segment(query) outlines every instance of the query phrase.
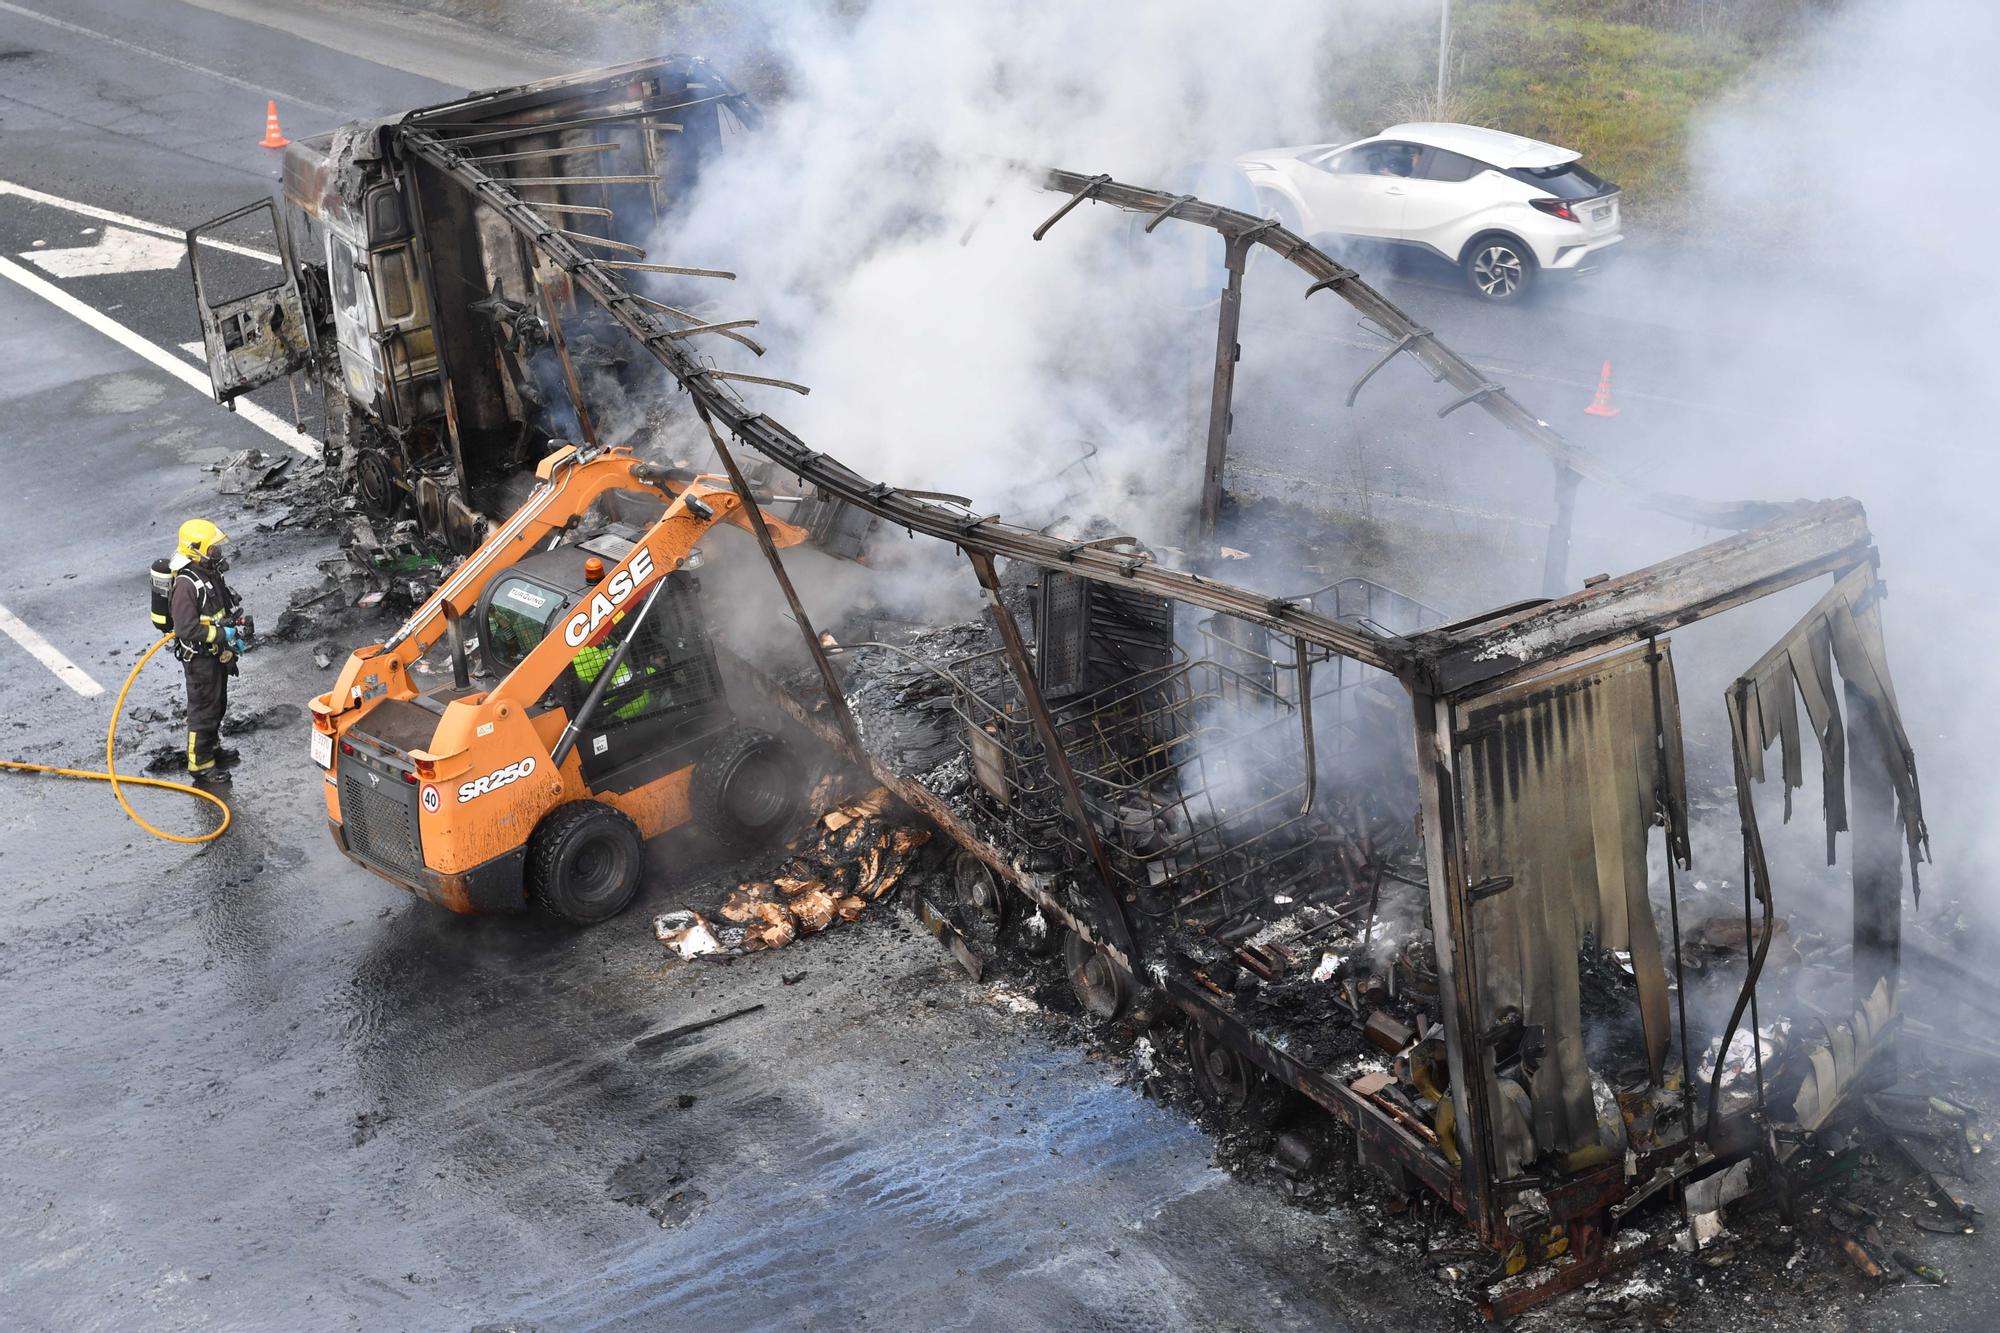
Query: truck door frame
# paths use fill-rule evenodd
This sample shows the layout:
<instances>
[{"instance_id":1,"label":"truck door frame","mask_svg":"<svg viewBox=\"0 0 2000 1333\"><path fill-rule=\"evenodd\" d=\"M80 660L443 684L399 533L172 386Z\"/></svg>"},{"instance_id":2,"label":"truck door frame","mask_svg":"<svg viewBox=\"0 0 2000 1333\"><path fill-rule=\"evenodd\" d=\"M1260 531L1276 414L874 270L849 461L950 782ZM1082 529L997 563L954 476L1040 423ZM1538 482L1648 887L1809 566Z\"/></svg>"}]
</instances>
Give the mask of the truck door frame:
<instances>
[{"instance_id":1,"label":"truck door frame","mask_svg":"<svg viewBox=\"0 0 2000 1333\"><path fill-rule=\"evenodd\" d=\"M304 369L318 349L316 334L306 312L288 236L280 220L274 199L264 198L187 229L185 236L212 393L216 402L234 410L234 398ZM261 211L267 212L278 251L279 280L268 287L212 303L202 271L202 243L204 236ZM242 336L241 322L246 317L267 334L285 355L281 368L273 370L268 350L255 368L237 369L239 349L251 346L253 340ZM294 346L283 331L287 323L301 331L304 346ZM233 346L225 335L225 324L238 320L239 339Z\"/></svg>"}]
</instances>

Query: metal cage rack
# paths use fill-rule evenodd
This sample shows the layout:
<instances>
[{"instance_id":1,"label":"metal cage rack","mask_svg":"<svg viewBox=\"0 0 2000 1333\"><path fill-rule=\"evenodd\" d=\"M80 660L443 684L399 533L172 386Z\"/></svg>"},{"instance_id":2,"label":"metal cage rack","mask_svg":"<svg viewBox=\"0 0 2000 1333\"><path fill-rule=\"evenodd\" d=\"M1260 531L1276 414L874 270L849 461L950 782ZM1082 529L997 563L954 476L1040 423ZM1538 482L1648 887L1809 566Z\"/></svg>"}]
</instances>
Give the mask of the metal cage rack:
<instances>
[{"instance_id":1,"label":"metal cage rack","mask_svg":"<svg viewBox=\"0 0 2000 1333\"><path fill-rule=\"evenodd\" d=\"M1312 877L1321 825L1311 817L1296 706L1243 673L1210 659L1178 659L1052 708L1056 732L1072 766L1122 899L1144 916L1209 929ZM1013 679L986 666L998 655L991 652L954 663L955 707L977 785L1010 836L1027 847L1079 866L1088 860Z\"/></svg>"},{"instance_id":2,"label":"metal cage rack","mask_svg":"<svg viewBox=\"0 0 2000 1333\"><path fill-rule=\"evenodd\" d=\"M1407 707L1401 687L1388 672L1308 643L1304 658L1312 692L1315 732L1325 757L1337 760L1363 739L1371 705L1400 711ZM1264 627L1216 613L1196 623L1205 656L1234 669L1266 691L1296 705L1299 695L1300 663L1296 645L1275 637ZM1349 577L1287 601L1336 620L1386 635L1403 636L1443 623L1443 613L1406 595L1361 577Z\"/></svg>"}]
</instances>

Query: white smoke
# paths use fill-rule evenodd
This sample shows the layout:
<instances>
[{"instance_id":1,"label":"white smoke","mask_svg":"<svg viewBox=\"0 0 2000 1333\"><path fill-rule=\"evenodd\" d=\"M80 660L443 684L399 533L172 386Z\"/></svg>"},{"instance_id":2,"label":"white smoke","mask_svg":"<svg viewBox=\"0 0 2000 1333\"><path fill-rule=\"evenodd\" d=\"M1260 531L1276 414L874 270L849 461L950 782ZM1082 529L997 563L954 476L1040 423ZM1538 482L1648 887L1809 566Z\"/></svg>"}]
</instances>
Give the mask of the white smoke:
<instances>
[{"instance_id":1,"label":"white smoke","mask_svg":"<svg viewBox=\"0 0 2000 1333\"><path fill-rule=\"evenodd\" d=\"M1137 242L1132 222L1103 208L1083 207L1037 245L1029 233L1062 199L1039 190L1031 168L1053 165L1140 182L1165 182L1259 145L1328 136L1320 111L1327 55L1337 34L1372 8L1281 0L1245 23L1196 0L1170 0L1135 8L1029 0L972 6L877 0L856 17L803 6L773 24L789 89L762 132L708 174L692 210L657 247L687 262L735 268L743 279L718 297L729 313L759 317L773 351L763 367L813 386L810 399L773 398L767 406L814 445L896 484L952 491L1039 522L1080 515L1070 496L1037 488L1092 447L1111 511L1131 529L1169 539L1199 475L1188 447L1197 405L1188 372L1213 353L1211 319L1180 320L1160 291L1180 289L1206 238L1183 226Z\"/></svg>"},{"instance_id":2,"label":"white smoke","mask_svg":"<svg viewBox=\"0 0 2000 1333\"><path fill-rule=\"evenodd\" d=\"M1837 9L1785 56L1760 62L1741 91L1702 122L1691 153L1698 230L1683 243L1608 275L1607 299L1629 317L1715 335L1666 388L1692 406L1626 412L1614 449L1652 464L1651 480L1711 496L1855 496L1867 507L1890 596L1882 608L1888 656L1921 772L1938 861L1925 888L1986 900L2000 856L2000 831L1991 818L1991 756L2000 741L2000 713L1985 693L2000 642L1993 574L2000 568L2000 463L1990 442L2000 413L2000 383L1985 350L2000 296L2000 276L1975 221L2000 215L2000 189L1981 165L1991 132L1991 62L2000 49L2000 12L1959 0L1866 0ZM1597 524L1578 559L1613 569L1710 535L1653 528L1640 548L1625 540L1635 529ZM1763 643L1736 640L1723 667L1742 670L1788 622L1765 614L1753 619ZM1718 727L1720 677L1683 690L1683 702ZM1810 754L1803 814L1807 840L1818 837L1817 771Z\"/></svg>"},{"instance_id":3,"label":"white smoke","mask_svg":"<svg viewBox=\"0 0 2000 1333\"><path fill-rule=\"evenodd\" d=\"M1141 242L1132 219L1086 204L1037 245L1028 234L1060 201L1016 168L1051 164L1172 187L1190 171L1268 144L1335 141L1381 128L1331 124L1324 97L1343 75L1337 54L1408 7L1282 2L1237 15L1191 0L1119 8L1026 0L970 6L876 0L856 14L818 6L769 11L787 89L763 128L710 170L690 208L653 246L656 259L734 269L741 281L705 292L718 316L757 316L771 354L758 363L727 347L718 361L811 384L810 398L744 390L810 442L883 480L970 495L980 511L1077 525L1097 510L1148 541L1173 543L1194 493L1213 326L1181 300L1204 247L1171 222ZM1712 498L1858 496L1868 507L1884 558L1889 648L1938 837L1940 879L1963 886L2000 861L2000 832L1985 815L1985 758L2000 732L1978 689L1999 645L1990 580L2000 548L1990 436L2000 391L1982 352L2000 284L1978 224L1996 212L1984 160L1990 56L2000 49L2000 16L1960 0L1858 0L1823 17L1792 51L1759 61L1742 88L1705 121L1690 153L1695 229L1686 239L1634 234L1627 253L1579 302L1587 316L1659 328L1658 364L1621 365L1621 389L1651 389L1614 423L1560 426L1649 484ZM1380 375L1357 414L1340 408L1339 390L1374 354L1343 345L1251 346L1262 296L1253 288L1238 411L1304 441L1296 456L1392 489L1453 483L1463 510L1547 511L1547 463L1469 409L1439 425L1425 408L1445 401L1405 362ZM1571 575L1631 568L1722 535L1647 516L1601 487L1585 487ZM1718 683L1756 657L1809 595L1741 615L1748 628L1679 636L1690 730L1718 735ZM1531 536L1504 569L1472 513L1461 544L1469 598L1409 586L1455 612L1539 589ZM1524 359L1565 306L1520 310L1511 333L1439 310L1436 331L1479 359ZM1085 507L1048 480L1094 445L1102 492ZM1500 372L1524 404L1555 419L1571 390ZM1230 574L1270 587L1270 570L1244 567Z\"/></svg>"}]
</instances>

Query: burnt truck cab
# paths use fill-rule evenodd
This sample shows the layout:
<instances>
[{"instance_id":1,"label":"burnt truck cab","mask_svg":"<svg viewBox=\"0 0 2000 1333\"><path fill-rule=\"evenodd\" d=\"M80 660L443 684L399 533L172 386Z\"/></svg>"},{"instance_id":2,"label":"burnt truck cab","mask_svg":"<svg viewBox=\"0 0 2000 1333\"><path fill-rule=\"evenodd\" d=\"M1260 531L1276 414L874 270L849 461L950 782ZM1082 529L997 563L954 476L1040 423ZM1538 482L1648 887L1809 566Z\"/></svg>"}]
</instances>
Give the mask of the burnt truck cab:
<instances>
[{"instance_id":1,"label":"burnt truck cab","mask_svg":"<svg viewBox=\"0 0 2000 1333\"><path fill-rule=\"evenodd\" d=\"M533 489L535 465L567 439L603 444L586 393L646 393L647 385L620 381L616 356L597 356L602 321L575 296L570 274L551 267L481 199L412 149L424 144L474 164L530 201L554 228L603 253L604 262L637 257L669 229L707 162L758 121L750 99L701 58L673 54L486 93L294 141L284 150L279 192L186 233L214 398L229 406L243 393L303 374L325 407L325 458L346 550L357 577L415 603ZM253 222L276 239L277 269L251 263L253 292L230 296L252 250L230 239ZM679 303L688 280L645 275L654 296Z\"/></svg>"},{"instance_id":2,"label":"burnt truck cab","mask_svg":"<svg viewBox=\"0 0 2000 1333\"><path fill-rule=\"evenodd\" d=\"M636 889L644 841L693 821L726 844L750 845L772 836L797 813L801 792L781 742L740 724L729 702L700 604L698 539L718 522L743 523L743 501L718 478L675 479L617 449L584 456L567 450L545 466L543 486L386 642L353 653L333 690L312 700L314 758L323 769L331 833L341 851L370 870L440 906L459 912L519 911L536 902L582 925L621 911ZM601 497L644 490L635 480L659 486L660 517L644 530L602 515ZM806 539L803 532L766 515L774 539L790 546Z\"/></svg>"}]
</instances>

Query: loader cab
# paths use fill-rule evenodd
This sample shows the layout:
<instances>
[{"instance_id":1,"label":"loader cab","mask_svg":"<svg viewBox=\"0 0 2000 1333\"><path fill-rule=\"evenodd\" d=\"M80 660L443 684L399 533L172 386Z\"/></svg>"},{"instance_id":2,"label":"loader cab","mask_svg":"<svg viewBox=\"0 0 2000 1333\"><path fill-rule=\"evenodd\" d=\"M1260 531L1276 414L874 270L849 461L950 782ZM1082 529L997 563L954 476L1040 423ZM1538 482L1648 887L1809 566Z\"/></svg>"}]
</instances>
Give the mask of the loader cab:
<instances>
[{"instance_id":1,"label":"loader cab","mask_svg":"<svg viewBox=\"0 0 2000 1333\"><path fill-rule=\"evenodd\" d=\"M698 580L690 566L668 574L659 598L576 745L585 780L596 791L628 791L692 763L706 744L733 721L700 605ZM529 555L491 578L478 606L476 622L485 666L498 677L507 675L590 598L598 583L591 573L613 568L633 549L638 533L615 523L578 540ZM635 610L615 616L595 637L581 645L554 684L530 709L532 714L558 708L574 719L638 616Z\"/></svg>"}]
</instances>

